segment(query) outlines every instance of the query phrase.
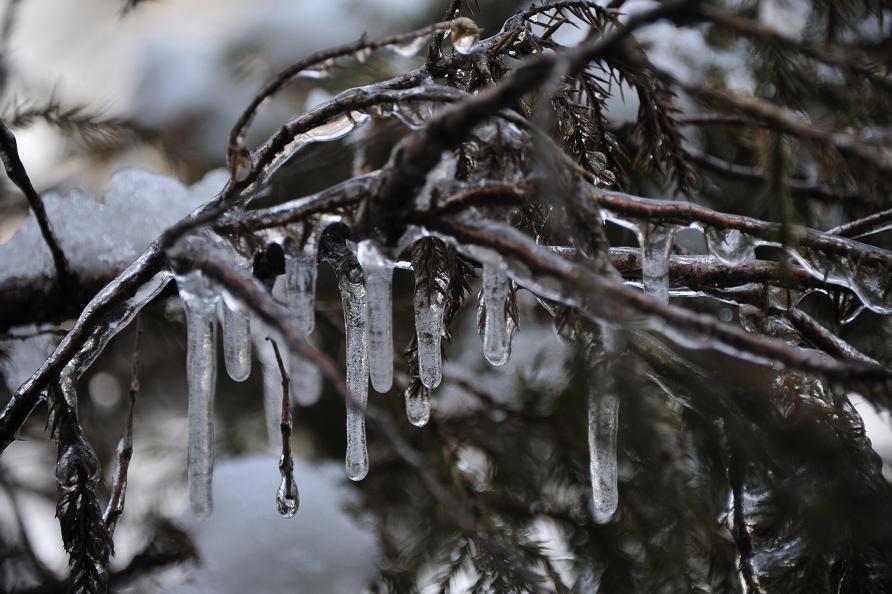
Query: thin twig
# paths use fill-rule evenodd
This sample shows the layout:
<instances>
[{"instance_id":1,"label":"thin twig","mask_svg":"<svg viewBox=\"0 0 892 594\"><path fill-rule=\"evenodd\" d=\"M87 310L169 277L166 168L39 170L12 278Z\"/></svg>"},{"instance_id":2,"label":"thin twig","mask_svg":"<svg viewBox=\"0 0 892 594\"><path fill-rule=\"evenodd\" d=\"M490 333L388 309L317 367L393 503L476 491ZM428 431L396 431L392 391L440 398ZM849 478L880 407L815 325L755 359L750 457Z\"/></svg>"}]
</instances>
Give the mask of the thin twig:
<instances>
[{"instance_id":1,"label":"thin twig","mask_svg":"<svg viewBox=\"0 0 892 594\"><path fill-rule=\"evenodd\" d=\"M73 282L69 266L61 247L51 228L42 199L33 186L18 153L16 138L4 121L0 118L0 158L3 162L8 177L24 194L34 215L44 239L51 253L56 271L58 287L63 288L70 286Z\"/></svg>"},{"instance_id":2,"label":"thin twig","mask_svg":"<svg viewBox=\"0 0 892 594\"><path fill-rule=\"evenodd\" d=\"M291 414L291 405L289 393L290 379L286 371L277 342L272 337L265 337L272 345L279 370L281 378L282 389L280 429L282 442L281 446L282 450L279 465L282 481L277 497L277 504L280 514L289 517L294 514L299 506L299 498L297 486L294 477L294 464L291 449L292 419Z\"/></svg>"},{"instance_id":3,"label":"thin twig","mask_svg":"<svg viewBox=\"0 0 892 594\"><path fill-rule=\"evenodd\" d=\"M135 322L135 333L131 366L131 378L128 399L128 412L123 431L116 450L116 461L112 481L112 493L103 517L110 537L113 536L117 523L124 510L125 497L127 486L128 471L133 452L132 430L135 404L140 390L139 372L140 339L142 332L140 317L137 315Z\"/></svg>"}]
</instances>

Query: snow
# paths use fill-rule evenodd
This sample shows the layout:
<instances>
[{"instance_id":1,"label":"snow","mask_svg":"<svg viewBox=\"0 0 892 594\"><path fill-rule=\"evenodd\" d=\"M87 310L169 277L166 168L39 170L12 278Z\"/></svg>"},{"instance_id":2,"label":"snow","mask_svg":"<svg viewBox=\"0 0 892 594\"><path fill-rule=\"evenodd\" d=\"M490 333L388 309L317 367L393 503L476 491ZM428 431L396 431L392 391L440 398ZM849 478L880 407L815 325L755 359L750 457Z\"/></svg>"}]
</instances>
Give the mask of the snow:
<instances>
[{"instance_id":1,"label":"snow","mask_svg":"<svg viewBox=\"0 0 892 594\"><path fill-rule=\"evenodd\" d=\"M347 514L343 509L352 502L352 491L346 488L342 469L336 464L311 466L299 460L295 460L295 474L301 496L301 511L291 519L280 518L274 504L279 481L277 456L258 455L224 461L218 465L214 478L215 512L208 520L199 522L188 517L184 519L186 529L193 537L202 561L192 574L191 582L168 588L164 594L241 594L248 592L263 594L336 594L361 591L376 574L377 542L374 532Z\"/></svg>"},{"instance_id":2,"label":"snow","mask_svg":"<svg viewBox=\"0 0 892 594\"><path fill-rule=\"evenodd\" d=\"M212 171L191 187L187 187L174 178L136 169L125 169L114 174L101 202L84 192L74 191L65 196L54 193L45 194L43 198L50 224L75 274L87 280L103 273L122 270L139 256L162 231L202 204L213 198L226 182L227 174L222 170ZM55 273L50 252L41 235L35 218L29 213L22 225L6 244L0 245L0 282L54 277Z\"/></svg>"}]
</instances>

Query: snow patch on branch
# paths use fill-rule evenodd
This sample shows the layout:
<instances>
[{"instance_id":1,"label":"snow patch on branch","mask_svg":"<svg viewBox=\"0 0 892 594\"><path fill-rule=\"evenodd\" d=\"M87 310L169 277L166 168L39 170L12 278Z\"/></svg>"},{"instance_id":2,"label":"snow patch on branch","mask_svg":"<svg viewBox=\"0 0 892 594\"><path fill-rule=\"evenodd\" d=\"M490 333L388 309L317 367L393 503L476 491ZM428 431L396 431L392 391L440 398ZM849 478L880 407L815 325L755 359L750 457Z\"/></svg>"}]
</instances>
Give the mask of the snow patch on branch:
<instances>
[{"instance_id":1,"label":"snow patch on branch","mask_svg":"<svg viewBox=\"0 0 892 594\"><path fill-rule=\"evenodd\" d=\"M82 280L99 277L111 271L118 272L135 260L165 229L214 196L225 184L228 176L224 170L214 170L190 188L171 177L135 169L125 169L114 174L109 187L100 201L82 191L74 191L65 196L50 192L43 196L48 218L75 275ZM53 278L55 274L51 254L42 238L35 217L31 213L7 243L0 245L0 283Z\"/></svg>"}]
</instances>

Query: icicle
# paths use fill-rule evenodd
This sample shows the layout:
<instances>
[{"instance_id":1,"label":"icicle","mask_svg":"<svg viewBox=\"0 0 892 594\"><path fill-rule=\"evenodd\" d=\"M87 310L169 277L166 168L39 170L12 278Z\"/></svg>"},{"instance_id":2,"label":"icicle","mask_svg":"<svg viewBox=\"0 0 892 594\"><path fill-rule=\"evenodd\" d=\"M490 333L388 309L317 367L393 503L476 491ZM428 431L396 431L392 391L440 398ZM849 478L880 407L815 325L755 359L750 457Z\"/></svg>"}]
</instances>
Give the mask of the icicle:
<instances>
[{"instance_id":1,"label":"icicle","mask_svg":"<svg viewBox=\"0 0 892 594\"><path fill-rule=\"evenodd\" d=\"M618 503L616 438L617 434L619 401L613 393L600 393L604 386L594 385L590 391L588 402L588 436L590 459L590 475L592 491L594 518L597 523L607 523L616 510ZM611 379L604 383L613 383Z\"/></svg>"},{"instance_id":2,"label":"icicle","mask_svg":"<svg viewBox=\"0 0 892 594\"><path fill-rule=\"evenodd\" d=\"M222 301L222 316L224 359L227 372L234 381L241 382L247 379L250 374L251 364L250 315L241 308L228 294L224 293Z\"/></svg>"},{"instance_id":3,"label":"icicle","mask_svg":"<svg viewBox=\"0 0 892 594\"><path fill-rule=\"evenodd\" d=\"M382 252L379 246L370 240L359 242L357 253L357 258L363 270L368 303L369 370L372 385L377 392L386 393L391 389L393 378L392 293L392 279L394 264Z\"/></svg>"},{"instance_id":4,"label":"icicle","mask_svg":"<svg viewBox=\"0 0 892 594\"><path fill-rule=\"evenodd\" d=\"M481 305L483 320L483 346L484 354L489 362L494 366L501 366L506 364L510 356L510 349L513 332L513 323L507 313L507 300L509 292L509 280L505 272L497 265L485 262L483 266L483 285Z\"/></svg>"},{"instance_id":5,"label":"icicle","mask_svg":"<svg viewBox=\"0 0 892 594\"><path fill-rule=\"evenodd\" d=\"M313 332L315 316L315 293L317 270L317 235L314 231L309 233L303 248L299 248L295 243L290 241L286 242L286 290L288 307L294 313L297 326L305 336Z\"/></svg>"},{"instance_id":6,"label":"icicle","mask_svg":"<svg viewBox=\"0 0 892 594\"><path fill-rule=\"evenodd\" d=\"M408 419L415 427L422 427L426 425L430 418L430 393L429 389L423 386L416 390L410 385L405 392L405 406Z\"/></svg>"},{"instance_id":7,"label":"icicle","mask_svg":"<svg viewBox=\"0 0 892 594\"><path fill-rule=\"evenodd\" d=\"M368 300L360 268L348 262L341 265L337 272L339 287L341 292L346 331L346 380L349 398L346 415L347 439L346 458L345 463L347 476L352 480L357 481L365 477L368 471L368 456L366 446L365 419L369 377L368 336Z\"/></svg>"},{"instance_id":8,"label":"icicle","mask_svg":"<svg viewBox=\"0 0 892 594\"><path fill-rule=\"evenodd\" d=\"M212 512L212 481L214 449L213 410L213 401L216 379L216 310L218 297L208 281L197 272L192 272L184 276L177 277L179 293L185 308L187 324L187 374L189 423L188 468L191 509L196 516L204 518Z\"/></svg>"},{"instance_id":9,"label":"icicle","mask_svg":"<svg viewBox=\"0 0 892 594\"><path fill-rule=\"evenodd\" d=\"M429 284L424 281L425 276L421 272L417 258L413 257L416 272L414 298L415 325L417 337L419 377L423 385L429 389L437 388L442 378L442 364L441 341L444 328L445 299L444 294L447 284L445 276L439 275ZM409 405L407 392L407 411Z\"/></svg>"},{"instance_id":10,"label":"icicle","mask_svg":"<svg viewBox=\"0 0 892 594\"><path fill-rule=\"evenodd\" d=\"M322 376L317 366L297 353L292 353L290 360L290 371L292 400L302 406L310 406L316 403L320 398L322 389ZM307 339L312 343L313 339Z\"/></svg>"},{"instance_id":11,"label":"icicle","mask_svg":"<svg viewBox=\"0 0 892 594\"><path fill-rule=\"evenodd\" d=\"M669 280L668 271L670 251L675 232L675 228L647 222L643 222L639 227L638 236L642 251L642 280L645 292L661 303L668 303L669 291Z\"/></svg>"}]
</instances>

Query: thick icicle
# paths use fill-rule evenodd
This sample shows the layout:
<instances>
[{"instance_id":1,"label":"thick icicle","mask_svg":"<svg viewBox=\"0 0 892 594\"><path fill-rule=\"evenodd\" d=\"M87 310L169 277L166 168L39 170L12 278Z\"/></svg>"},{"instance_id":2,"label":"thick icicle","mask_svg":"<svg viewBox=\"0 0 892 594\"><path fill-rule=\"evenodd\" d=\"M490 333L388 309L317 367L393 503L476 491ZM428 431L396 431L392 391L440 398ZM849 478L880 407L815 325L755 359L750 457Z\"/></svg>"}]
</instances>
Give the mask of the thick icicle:
<instances>
[{"instance_id":1,"label":"thick icicle","mask_svg":"<svg viewBox=\"0 0 892 594\"><path fill-rule=\"evenodd\" d=\"M438 273L431 282L426 282L426 271L420 271L417 254L413 254L413 263L416 271L413 303L414 307L418 354L419 377L423 385L429 389L436 388L442 381L442 364L441 341L443 330L445 307L444 293L447 286L447 279ZM408 393L407 394L407 411L409 406Z\"/></svg>"},{"instance_id":2,"label":"thick icicle","mask_svg":"<svg viewBox=\"0 0 892 594\"><path fill-rule=\"evenodd\" d=\"M222 316L224 359L227 372L234 381L241 382L247 379L251 370L251 354L250 315L245 311L224 292L222 302Z\"/></svg>"},{"instance_id":3,"label":"thick icicle","mask_svg":"<svg viewBox=\"0 0 892 594\"><path fill-rule=\"evenodd\" d=\"M369 376L368 337L368 300L360 268L349 261L340 265L337 272L344 314L346 331L346 379L348 394L346 417L346 473L351 480L358 481L365 477L368 471L368 457L366 445L365 412L367 401Z\"/></svg>"},{"instance_id":4,"label":"thick icicle","mask_svg":"<svg viewBox=\"0 0 892 594\"><path fill-rule=\"evenodd\" d=\"M755 259L755 243L752 238L736 229L723 229L712 227L706 227L704 234L709 251L721 261L730 265L734 265Z\"/></svg>"},{"instance_id":5,"label":"thick icicle","mask_svg":"<svg viewBox=\"0 0 892 594\"><path fill-rule=\"evenodd\" d=\"M483 285L481 306L483 323L483 348L485 357L494 366L501 366L506 364L510 355L511 340L513 335L513 323L507 313L507 300L509 292L509 280L506 273L497 265L485 262L483 266Z\"/></svg>"},{"instance_id":6,"label":"thick icicle","mask_svg":"<svg viewBox=\"0 0 892 594\"><path fill-rule=\"evenodd\" d=\"M286 291L288 307L294 313L297 326L305 335L309 335L314 330L315 310L315 291L317 271L317 238L315 232L310 232L302 248L290 241L286 242Z\"/></svg>"},{"instance_id":7,"label":"thick icicle","mask_svg":"<svg viewBox=\"0 0 892 594\"><path fill-rule=\"evenodd\" d=\"M197 517L206 517L212 512L212 480L214 452L213 403L216 379L216 313L218 296L207 280L196 271L177 278L179 293L185 308L187 324L187 373L189 421L188 468L191 509Z\"/></svg>"},{"instance_id":8,"label":"thick icicle","mask_svg":"<svg viewBox=\"0 0 892 594\"><path fill-rule=\"evenodd\" d=\"M588 437L590 456L590 473L594 514L595 522L606 523L616 511L618 503L616 440L617 436L619 401L613 392L602 392L603 386L594 385L589 394L588 407Z\"/></svg>"},{"instance_id":9,"label":"thick icicle","mask_svg":"<svg viewBox=\"0 0 892 594\"><path fill-rule=\"evenodd\" d=\"M368 307L369 372L372 386L378 393L386 393L391 389L393 380L392 289L392 280L394 263L383 254L379 246L370 239L359 243L357 253L357 258L363 270Z\"/></svg>"},{"instance_id":10,"label":"thick icicle","mask_svg":"<svg viewBox=\"0 0 892 594\"><path fill-rule=\"evenodd\" d=\"M638 236L642 251L642 280L645 292L661 303L668 303L669 295L669 278L668 273L669 255L675 232L674 228L647 222L640 224Z\"/></svg>"}]
</instances>

